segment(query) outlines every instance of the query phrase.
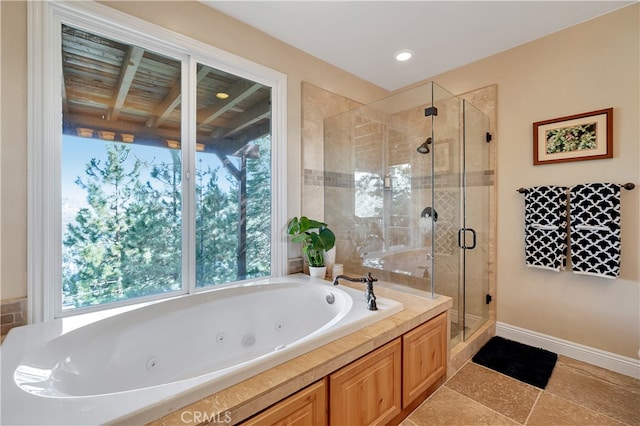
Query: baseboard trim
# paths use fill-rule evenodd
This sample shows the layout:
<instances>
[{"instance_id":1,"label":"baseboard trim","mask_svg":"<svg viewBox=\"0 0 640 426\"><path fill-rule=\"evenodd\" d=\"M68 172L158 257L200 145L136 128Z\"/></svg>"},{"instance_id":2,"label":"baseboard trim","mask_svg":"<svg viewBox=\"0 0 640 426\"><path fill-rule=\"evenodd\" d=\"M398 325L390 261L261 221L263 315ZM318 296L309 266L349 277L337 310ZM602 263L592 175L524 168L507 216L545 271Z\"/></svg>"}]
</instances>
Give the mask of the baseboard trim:
<instances>
[{"instance_id":1,"label":"baseboard trim","mask_svg":"<svg viewBox=\"0 0 640 426\"><path fill-rule=\"evenodd\" d=\"M496 335L525 344L541 348L572 358L635 378L640 379L640 360L638 360L601 350L551 336L515 326L500 322L496 322Z\"/></svg>"}]
</instances>

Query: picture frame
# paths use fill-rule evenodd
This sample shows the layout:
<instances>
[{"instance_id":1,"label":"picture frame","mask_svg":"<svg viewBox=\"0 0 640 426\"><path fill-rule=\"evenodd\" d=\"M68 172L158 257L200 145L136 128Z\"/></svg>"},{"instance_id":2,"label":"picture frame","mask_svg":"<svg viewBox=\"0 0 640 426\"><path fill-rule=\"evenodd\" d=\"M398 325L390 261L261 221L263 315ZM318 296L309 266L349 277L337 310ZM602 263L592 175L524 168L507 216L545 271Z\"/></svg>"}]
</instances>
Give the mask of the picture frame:
<instances>
[{"instance_id":1,"label":"picture frame","mask_svg":"<svg viewBox=\"0 0 640 426\"><path fill-rule=\"evenodd\" d=\"M613 158L613 107L600 110L558 118L533 123L533 164L538 165L563 162L580 161Z\"/></svg>"}]
</instances>

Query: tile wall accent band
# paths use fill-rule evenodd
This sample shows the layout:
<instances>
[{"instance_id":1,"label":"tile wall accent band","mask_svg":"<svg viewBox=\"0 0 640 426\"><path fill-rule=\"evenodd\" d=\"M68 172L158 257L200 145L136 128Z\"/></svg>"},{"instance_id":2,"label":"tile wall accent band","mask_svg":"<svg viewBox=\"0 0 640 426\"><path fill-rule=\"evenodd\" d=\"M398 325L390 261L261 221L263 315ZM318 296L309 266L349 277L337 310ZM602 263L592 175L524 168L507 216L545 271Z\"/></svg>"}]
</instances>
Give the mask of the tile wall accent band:
<instances>
[{"instance_id":1,"label":"tile wall accent band","mask_svg":"<svg viewBox=\"0 0 640 426\"><path fill-rule=\"evenodd\" d=\"M353 188L353 183L354 179L353 174L334 172L325 172L318 170L304 169L303 178L304 185L315 186L322 186L344 188Z\"/></svg>"},{"instance_id":2,"label":"tile wall accent band","mask_svg":"<svg viewBox=\"0 0 640 426\"><path fill-rule=\"evenodd\" d=\"M354 188L354 174L334 172L325 172L318 170L304 169L304 185L315 186L321 186L341 188ZM492 169L483 171L467 172L467 186L490 186L495 184L495 173ZM458 187L461 181L461 173L454 174L439 174L435 176L435 188L445 188ZM412 189L424 189L431 188L432 184L430 176L420 176L411 178Z\"/></svg>"},{"instance_id":3,"label":"tile wall accent band","mask_svg":"<svg viewBox=\"0 0 640 426\"><path fill-rule=\"evenodd\" d=\"M485 171L467 172L466 174L467 186L490 186L495 184L495 172L492 170L483 170ZM450 174L441 174L435 175L434 184L435 188L450 188L459 187L462 180L462 174L460 173ZM432 180L430 176L411 177L412 189L427 189L432 187Z\"/></svg>"}]
</instances>

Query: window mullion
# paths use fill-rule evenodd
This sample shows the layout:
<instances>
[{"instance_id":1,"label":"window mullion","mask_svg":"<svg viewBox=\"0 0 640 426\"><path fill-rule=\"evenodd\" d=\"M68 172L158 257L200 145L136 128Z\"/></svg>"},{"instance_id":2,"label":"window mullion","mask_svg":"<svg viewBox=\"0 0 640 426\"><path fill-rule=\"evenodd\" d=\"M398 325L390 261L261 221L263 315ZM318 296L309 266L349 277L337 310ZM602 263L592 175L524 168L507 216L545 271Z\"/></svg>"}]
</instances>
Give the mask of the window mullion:
<instances>
[{"instance_id":1,"label":"window mullion","mask_svg":"<svg viewBox=\"0 0 640 426\"><path fill-rule=\"evenodd\" d=\"M182 73L183 77L181 84L182 96L182 128L181 126L183 169L182 189L183 195L183 246L183 287L189 294L196 291L195 265L196 261L195 244L196 227L195 222L195 203L196 199L195 188L195 168L196 112L196 99L197 83L196 78L197 64L193 57L183 61Z\"/></svg>"}]
</instances>

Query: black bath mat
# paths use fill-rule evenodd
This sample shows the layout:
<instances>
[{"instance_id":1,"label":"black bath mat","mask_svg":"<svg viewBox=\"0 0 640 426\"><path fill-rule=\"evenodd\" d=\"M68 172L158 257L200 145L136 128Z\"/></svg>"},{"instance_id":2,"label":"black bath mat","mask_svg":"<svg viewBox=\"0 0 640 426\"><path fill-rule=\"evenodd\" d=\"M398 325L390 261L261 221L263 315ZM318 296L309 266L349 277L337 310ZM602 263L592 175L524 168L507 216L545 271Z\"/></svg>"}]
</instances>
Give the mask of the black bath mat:
<instances>
[{"instance_id":1,"label":"black bath mat","mask_svg":"<svg viewBox=\"0 0 640 426\"><path fill-rule=\"evenodd\" d=\"M484 366L539 388L544 389L548 382L551 375L557 359L557 354L543 349L537 348L496 336L495 336L484 345L472 359L473 362Z\"/></svg>"}]
</instances>

